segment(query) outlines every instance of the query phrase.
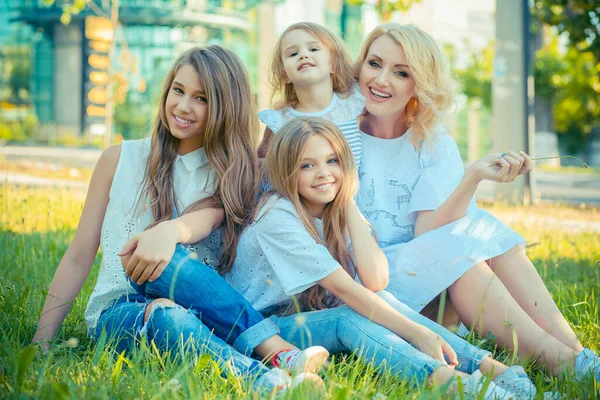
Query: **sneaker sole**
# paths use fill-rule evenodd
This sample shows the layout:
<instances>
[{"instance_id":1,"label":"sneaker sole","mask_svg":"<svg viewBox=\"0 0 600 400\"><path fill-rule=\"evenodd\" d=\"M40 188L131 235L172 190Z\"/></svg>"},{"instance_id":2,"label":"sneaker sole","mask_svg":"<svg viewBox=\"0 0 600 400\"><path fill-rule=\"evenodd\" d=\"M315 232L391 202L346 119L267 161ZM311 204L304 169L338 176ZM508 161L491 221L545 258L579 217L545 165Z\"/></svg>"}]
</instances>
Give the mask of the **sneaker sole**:
<instances>
[{"instance_id":1,"label":"sneaker sole","mask_svg":"<svg viewBox=\"0 0 600 400\"><path fill-rule=\"evenodd\" d=\"M296 360L294 368L292 372L296 375L303 373L310 373L315 374L319 372L323 367L327 360L329 356L329 352L324 348L320 346L313 346L313 347L303 351L302 355Z\"/></svg>"},{"instance_id":2,"label":"sneaker sole","mask_svg":"<svg viewBox=\"0 0 600 400\"><path fill-rule=\"evenodd\" d=\"M310 390L321 392L325 392L325 386L324 382L318 375L311 373L299 373L292 381L291 389L295 390L300 387L303 387Z\"/></svg>"}]
</instances>

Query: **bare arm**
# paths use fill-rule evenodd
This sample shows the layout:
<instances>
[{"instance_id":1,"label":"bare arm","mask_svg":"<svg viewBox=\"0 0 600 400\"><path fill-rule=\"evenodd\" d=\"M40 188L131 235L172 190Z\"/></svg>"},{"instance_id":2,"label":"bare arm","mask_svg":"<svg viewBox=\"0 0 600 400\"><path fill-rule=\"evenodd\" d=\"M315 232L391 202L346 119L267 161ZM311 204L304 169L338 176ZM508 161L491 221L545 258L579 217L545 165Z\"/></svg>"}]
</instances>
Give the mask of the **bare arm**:
<instances>
[{"instance_id":1,"label":"bare arm","mask_svg":"<svg viewBox=\"0 0 600 400\"><path fill-rule=\"evenodd\" d=\"M389 282L389 276L388 261L385 255L372 235L366 222L360 213L354 200L352 198L347 207L347 225L351 240L355 258L358 275L362 284L368 289L375 292L385 289Z\"/></svg>"},{"instance_id":2,"label":"bare arm","mask_svg":"<svg viewBox=\"0 0 600 400\"><path fill-rule=\"evenodd\" d=\"M349 307L370 320L388 329L412 344L421 351L436 359L446 362L442 355L447 354L452 364L457 364L456 354L448 344L436 334L427 328L410 320L394 309L376 294L354 281L343 269L339 268L317 283L335 295Z\"/></svg>"},{"instance_id":3,"label":"bare arm","mask_svg":"<svg viewBox=\"0 0 600 400\"><path fill-rule=\"evenodd\" d=\"M532 168L532 162L529 156L524 153L509 152L502 156L494 154L484 157L467 168L459 184L444 203L435 210L419 211L415 225L415 237L445 225L465 216L471 200L481 180L490 180L498 182L511 182L518 176L529 172Z\"/></svg>"},{"instance_id":4,"label":"bare arm","mask_svg":"<svg viewBox=\"0 0 600 400\"><path fill-rule=\"evenodd\" d=\"M74 300L81 289L91 270L100 242L101 229L109 199L109 192L120 155L120 146L113 146L104 151L99 160L93 173L81 217L74 237L59 265L52 280L40 318L37 330L32 341L46 343L52 341L69 311Z\"/></svg>"},{"instance_id":5,"label":"bare arm","mask_svg":"<svg viewBox=\"0 0 600 400\"><path fill-rule=\"evenodd\" d=\"M224 213L223 208L206 208L186 214L175 219L161 223L147 231L134 235L125 245L119 254L126 273L132 281L142 284L148 280L152 281L158 278L170 261L178 243L195 243L205 238L222 224Z\"/></svg>"}]
</instances>

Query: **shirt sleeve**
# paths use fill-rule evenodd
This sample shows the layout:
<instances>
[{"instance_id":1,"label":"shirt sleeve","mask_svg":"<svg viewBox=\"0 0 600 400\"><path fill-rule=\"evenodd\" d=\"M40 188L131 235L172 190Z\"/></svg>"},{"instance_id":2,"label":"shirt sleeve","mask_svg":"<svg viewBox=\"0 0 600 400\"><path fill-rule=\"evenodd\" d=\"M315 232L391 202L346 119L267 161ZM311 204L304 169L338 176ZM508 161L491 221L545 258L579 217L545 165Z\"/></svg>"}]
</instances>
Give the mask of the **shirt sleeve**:
<instances>
[{"instance_id":1,"label":"shirt sleeve","mask_svg":"<svg viewBox=\"0 0 600 400\"><path fill-rule=\"evenodd\" d=\"M276 205L265 213L255 224L253 231L262 253L271 267L285 294L289 296L295 295L315 285L320 280L329 275L341 266L331 255L325 246L317 242L308 232L302 224L292 204L280 198Z\"/></svg>"},{"instance_id":2,"label":"shirt sleeve","mask_svg":"<svg viewBox=\"0 0 600 400\"><path fill-rule=\"evenodd\" d=\"M410 214L420 211L429 210L436 210L450 195L454 191L461 179L464 173L464 166L457 146L454 141L447 133L443 132L431 141L426 141L423 145L420 161L423 171L416 184L413 190L408 210L409 217L413 217Z\"/></svg>"},{"instance_id":3,"label":"shirt sleeve","mask_svg":"<svg viewBox=\"0 0 600 400\"><path fill-rule=\"evenodd\" d=\"M266 109L259 112L258 113L259 120L265 124L273 133L277 133L281 126L282 126L283 120L282 116L280 111L271 109Z\"/></svg>"}]
</instances>

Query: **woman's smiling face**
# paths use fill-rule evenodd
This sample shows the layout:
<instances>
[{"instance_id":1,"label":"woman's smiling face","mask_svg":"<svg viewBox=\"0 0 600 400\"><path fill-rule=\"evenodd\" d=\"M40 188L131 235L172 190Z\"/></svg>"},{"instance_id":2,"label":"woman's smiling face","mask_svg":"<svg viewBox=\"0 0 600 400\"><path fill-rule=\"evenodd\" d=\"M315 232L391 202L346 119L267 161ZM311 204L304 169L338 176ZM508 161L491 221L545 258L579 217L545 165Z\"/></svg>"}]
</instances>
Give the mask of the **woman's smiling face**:
<instances>
[{"instance_id":1,"label":"woman's smiling face","mask_svg":"<svg viewBox=\"0 0 600 400\"><path fill-rule=\"evenodd\" d=\"M415 96L415 84L404 50L390 36L383 35L372 42L360 71L359 78L360 89L365 98L365 106L368 112L376 116L390 116L396 114L400 117L404 117L405 107L411 97Z\"/></svg>"}]
</instances>

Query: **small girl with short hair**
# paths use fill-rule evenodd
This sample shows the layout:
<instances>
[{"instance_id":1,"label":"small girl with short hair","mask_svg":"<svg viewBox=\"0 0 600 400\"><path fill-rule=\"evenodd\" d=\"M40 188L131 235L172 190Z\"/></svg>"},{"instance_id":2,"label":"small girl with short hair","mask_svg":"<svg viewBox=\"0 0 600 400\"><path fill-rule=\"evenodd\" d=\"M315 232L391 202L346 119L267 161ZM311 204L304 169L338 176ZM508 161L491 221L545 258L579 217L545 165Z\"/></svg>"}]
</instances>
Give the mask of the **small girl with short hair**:
<instances>
[{"instance_id":1,"label":"small girl with short hair","mask_svg":"<svg viewBox=\"0 0 600 400\"><path fill-rule=\"evenodd\" d=\"M512 398L516 392L529 398L535 396L536 388L519 366L508 368L490 357L490 353L477 348L401 303L387 292L373 293L384 289L388 282L388 265L387 260L353 199L357 186L356 170L351 151L343 135L335 125L321 118L298 118L286 122L272 142L263 165L273 190L264 194L253 221L241 235L234 265L225 278L257 309L266 314L279 314L283 317L272 316L284 337L298 344L323 346L331 352L348 351L390 368L393 374L432 384L440 384L458 377L462 378L464 393L473 394L485 390L485 398ZM496 379L484 389L482 373L493 374Z\"/></svg>"},{"instance_id":2,"label":"small girl with short hair","mask_svg":"<svg viewBox=\"0 0 600 400\"><path fill-rule=\"evenodd\" d=\"M356 120L363 110L364 99L357 87L353 74L352 63L340 39L323 26L309 22L301 22L289 26L282 34L277 42L269 63L270 83L272 89L271 101L277 99L274 109L269 109L259 112L259 118L266 126L262 144L259 149L259 156L264 157L268 145L283 124L288 120L299 117L319 117L329 120L339 127L351 147L356 163L360 166L361 150L361 137Z\"/></svg>"},{"instance_id":3,"label":"small girl with short hair","mask_svg":"<svg viewBox=\"0 0 600 400\"><path fill-rule=\"evenodd\" d=\"M232 265L239 236L255 206L258 188L258 164L255 150L258 144L258 125L246 70L237 55L219 46L189 49L178 58L166 78L151 138L124 142L105 151L98 162L91 180L86 201L77 231L53 278L33 341L49 346L91 270L99 245L104 250L99 273L85 313L89 336L97 340L104 330L115 341L118 352L132 349L143 335L163 350L176 349L189 339L197 353L208 352L218 355L222 367L248 377L258 377L255 386L261 389L278 389L292 384L287 372L277 369L269 370L262 364L235 351L229 344L243 353L254 350L264 356L277 351L287 359L294 356L285 366L292 370L316 369L327 357L326 351L318 349L307 357L277 336L278 329L258 313L214 271L204 274L202 283L211 289L210 305L201 310L186 309L169 299L167 295L145 298L132 289L118 257L125 254L128 274L140 283L160 277L176 247L161 239L165 234L185 243L196 243L192 250L203 262L227 269ZM179 215L195 222L196 231L187 230L178 220L170 220ZM300 375L300 380L307 378L316 383L322 383L316 375ZM175 292L190 291L190 287L174 287ZM214 326L217 337L211 334ZM202 311L201 319L195 314Z\"/></svg>"}]
</instances>

